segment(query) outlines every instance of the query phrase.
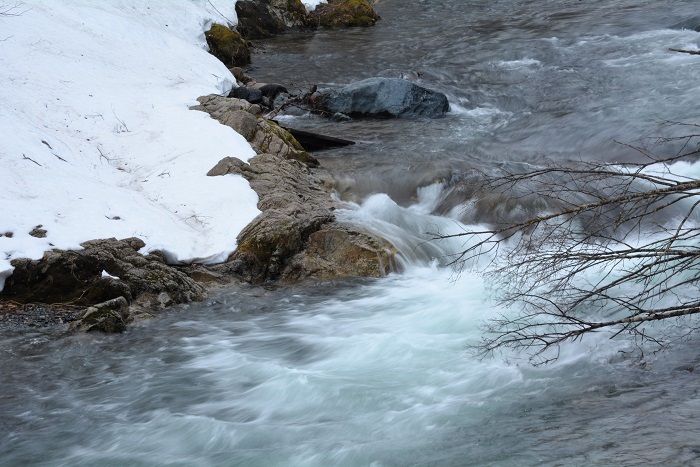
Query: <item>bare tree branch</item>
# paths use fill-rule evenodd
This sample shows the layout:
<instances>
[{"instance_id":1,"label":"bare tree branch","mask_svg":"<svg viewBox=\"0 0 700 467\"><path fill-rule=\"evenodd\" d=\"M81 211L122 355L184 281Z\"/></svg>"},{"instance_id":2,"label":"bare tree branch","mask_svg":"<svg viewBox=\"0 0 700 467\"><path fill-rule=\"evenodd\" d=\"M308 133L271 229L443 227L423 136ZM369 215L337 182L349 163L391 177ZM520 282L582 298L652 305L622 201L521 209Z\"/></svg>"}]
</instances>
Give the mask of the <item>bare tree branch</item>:
<instances>
[{"instance_id":1,"label":"bare tree branch","mask_svg":"<svg viewBox=\"0 0 700 467\"><path fill-rule=\"evenodd\" d=\"M558 163L550 161L546 166L528 167L508 171L504 167L496 178L483 175L488 181L474 195L473 203L485 199L506 199L517 207L536 199L543 208L521 219L504 216L493 218L489 227L449 235L433 234L435 239L465 237L468 246L451 258L451 263L460 270L477 259L494 253L483 272L500 302L510 311L486 324L486 337L475 349L487 354L504 347L528 351L536 364L547 362L558 355L558 346L565 341L581 339L586 334L610 328L614 337L624 332L663 346L668 323L700 312L700 180L673 172L675 162L696 160L700 157L699 132L684 135L648 138L643 145L626 145L643 156L643 161L624 165L595 162ZM664 126L674 129L697 129L697 125L666 122ZM668 146L681 147L668 155ZM663 321L665 326L651 325Z\"/></svg>"}]
</instances>

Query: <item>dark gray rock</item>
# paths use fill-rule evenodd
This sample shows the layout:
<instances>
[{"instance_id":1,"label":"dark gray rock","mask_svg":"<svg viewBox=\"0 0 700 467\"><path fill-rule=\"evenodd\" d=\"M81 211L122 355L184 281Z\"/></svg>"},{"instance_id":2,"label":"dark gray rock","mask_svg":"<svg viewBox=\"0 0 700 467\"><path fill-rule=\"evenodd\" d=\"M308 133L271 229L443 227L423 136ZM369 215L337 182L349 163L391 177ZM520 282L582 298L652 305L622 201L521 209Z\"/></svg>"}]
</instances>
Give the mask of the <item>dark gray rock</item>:
<instances>
[{"instance_id":1,"label":"dark gray rock","mask_svg":"<svg viewBox=\"0 0 700 467\"><path fill-rule=\"evenodd\" d=\"M252 104L258 104L262 102L263 98L263 92L258 89L239 86L232 89L228 96L228 97L246 100Z\"/></svg>"},{"instance_id":2,"label":"dark gray rock","mask_svg":"<svg viewBox=\"0 0 700 467\"><path fill-rule=\"evenodd\" d=\"M442 116L449 111L449 104L447 98L444 94L417 85L409 81L397 78L372 78L350 84L342 88L328 92L317 99L321 109L333 114L337 113L354 116L393 117L427 117L434 118Z\"/></svg>"}]
</instances>

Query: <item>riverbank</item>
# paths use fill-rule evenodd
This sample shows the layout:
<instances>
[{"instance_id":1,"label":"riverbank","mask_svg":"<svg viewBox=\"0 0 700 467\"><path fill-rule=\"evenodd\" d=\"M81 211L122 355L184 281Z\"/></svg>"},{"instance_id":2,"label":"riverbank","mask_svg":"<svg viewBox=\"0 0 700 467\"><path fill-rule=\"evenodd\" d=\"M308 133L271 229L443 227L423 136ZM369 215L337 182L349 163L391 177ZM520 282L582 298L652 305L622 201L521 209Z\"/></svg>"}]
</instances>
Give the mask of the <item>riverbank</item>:
<instances>
[{"instance_id":1,"label":"riverbank","mask_svg":"<svg viewBox=\"0 0 700 467\"><path fill-rule=\"evenodd\" d=\"M173 305L203 298L205 289L241 279L258 283L278 279L286 262L303 250L308 236L333 219L330 189L320 180L312 177L304 165L315 161L289 134L274 123L260 117L260 109L244 113L250 119L230 125L236 131L233 145L230 130L212 121L205 122L209 132L201 132L203 113L188 111L188 116L196 116L200 124L193 124L191 118L169 116L171 123L188 127L181 135L150 139L145 146L141 136L152 127L160 134L167 130L160 120L133 123L131 112L119 115L112 106L112 113L118 122L113 132L118 139L108 141L98 126L90 129L89 148L71 144L63 137L60 148L48 135L40 142L48 158L23 156L31 165L15 166L17 173L5 172L9 180L24 180L45 190L69 191L70 207L62 206L63 198L43 196L43 204L34 203L31 209L24 209L22 203L31 199L10 191L3 194L13 201L2 205L14 209L2 216L0 243L6 253L0 264L5 314L23 316L4 321L11 327L18 320L30 326L58 324L67 319L73 320L81 310L66 307L81 305L95 305L122 295L133 302L135 309L157 311ZM80 192L87 184L70 182L79 172L57 176L56 172L67 168L71 171L85 162L67 156L97 150L99 164L89 163L99 174L86 178L108 187L107 192ZM132 213L129 209L142 209L109 191L116 180L107 179L115 173L129 178L115 182L118 189L129 187L146 198L150 207L179 205L164 216ZM80 50L78 43L95 32L89 28L72 35L62 30L53 31L57 43L74 47L70 54L64 52L56 65L64 78L85 66L70 67ZM303 210L301 204L281 215L279 199L301 199L307 205L324 209L319 222L300 219L296 241L289 241L288 221ZM249 146L239 140L246 137L259 157L268 154L271 160L245 173L226 171L210 176L224 149L229 158L243 164L251 158ZM49 16L61 14L68 18L76 12L68 8L55 10L49 5L40 4L33 10L18 12L17 29L31 20L40 25ZM356 274L348 269L339 273L332 272L333 264L321 265L319 260L296 259L295 280L308 278L310 269L325 270L324 277ZM263 210L276 213L268 226L245 237L233 241L258 211L256 204ZM166 158L164 142L188 156L159 162L157 157L148 165L140 155L150 146ZM211 3L212 11L187 4L185 13L204 26L215 21L209 14L227 17ZM291 185L286 192L268 192L293 170L306 169L305 182ZM103 232L117 235L129 229L140 233L137 237L83 241L74 246L77 239ZM86 16L99 20L106 18L128 7L140 12L141 5L98 8ZM142 22L136 25L135 41L143 41L149 33L173 39L161 30L152 31ZM198 236L197 241L168 232L176 218L185 223L181 227ZM106 91L97 85L90 98L100 93L103 100L116 99L124 90L118 86ZM180 39L192 33L192 24L173 21L171 25ZM201 73L214 68L200 57L188 62ZM216 77L219 92L236 83L211 72ZM352 235L341 229L332 235L345 235L343 242L367 235L351 230ZM69 230L71 216L80 216L84 230ZM80 211L79 206L86 199L96 204L97 212ZM21 101L21 93L17 89L12 96L25 111L31 113L32 107ZM111 24L108 33L117 34L129 24ZM11 45L21 54L23 37L18 35ZM315 257L323 258L325 240L319 240ZM302 161L302 166L289 165L284 168L277 167L288 159ZM84 116L84 120L104 119L104 111ZM51 302L20 307L9 305L18 299L24 303ZM166 74L173 62L153 64ZM145 187L157 181L157 199ZM70 91L56 92L56 100L69 99ZM73 103L75 112L82 115L88 106ZM162 18L164 13L159 9L142 14ZM101 61L96 73L113 71ZM192 154L191 143L200 144L202 139L208 141ZM202 201L218 212L199 210ZM146 79L143 74L131 75L132 81ZM126 141L143 146L137 149L124 145ZM246 186L248 181L256 185L256 194ZM238 257L231 255L243 241ZM14 145L13 153L23 150L21 145ZM193 263L199 264L193 267L171 268ZM156 92L161 100L173 98ZM27 223L36 225L24 234ZM85 100L85 96L71 96L77 101ZM87 221L97 214L97 224ZM110 145L121 146L118 154ZM179 194L172 199L169 194L174 190ZM283 244L285 250L280 256L277 252ZM212 53L219 49L209 42ZM178 12L170 11L171 17L176 19ZM223 130L228 138L217 137ZM73 90L82 93L84 85ZM206 267L218 263L216 270ZM211 253L192 255L195 251ZM329 16L343 12L334 10ZM195 139L188 132L198 133Z\"/></svg>"}]
</instances>

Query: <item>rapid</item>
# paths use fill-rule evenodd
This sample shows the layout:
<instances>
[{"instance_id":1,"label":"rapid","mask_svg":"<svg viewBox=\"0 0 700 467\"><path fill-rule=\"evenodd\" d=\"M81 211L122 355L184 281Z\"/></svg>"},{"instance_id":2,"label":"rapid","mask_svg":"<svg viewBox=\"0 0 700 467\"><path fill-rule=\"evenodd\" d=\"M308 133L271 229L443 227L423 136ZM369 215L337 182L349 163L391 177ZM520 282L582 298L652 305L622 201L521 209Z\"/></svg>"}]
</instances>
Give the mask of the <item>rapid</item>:
<instances>
[{"instance_id":1,"label":"rapid","mask_svg":"<svg viewBox=\"0 0 700 467\"><path fill-rule=\"evenodd\" d=\"M375 6L382 19L374 28L277 37L260 43L251 73L260 81L296 86L343 84L372 76L400 76L448 94L452 110L444 119L329 121L310 116L281 117L287 125L353 139L360 144L317 154L323 166L344 174L340 186L344 209L337 215L382 233L401 251L401 270L381 279L337 281L295 286L243 287L214 293L207 301L177 308L160 319L136 325L123 335L57 335L59 331L37 330L0 336L0 465L158 465L317 466L687 465L700 462L700 399L697 367L700 363L698 340L692 337L675 349L641 356L634 340L623 335L612 341L605 332L563 346L559 360L543 368L530 365L526 355L506 353L481 360L469 348L481 340L483 321L509 311L500 307L479 270L491 258L483 258L456 274L444 258L465 247L463 238L432 242L427 232L455 232L488 220L488 212L463 209L466 200L446 198L450 185L468 180L473 168L485 173L507 166L585 159L624 163L637 157L633 150L615 141L629 142L652 133L666 120L698 123L697 101L700 96L700 58L668 51L669 47L700 49L700 17L696 1L537 1L383 0Z\"/></svg>"}]
</instances>

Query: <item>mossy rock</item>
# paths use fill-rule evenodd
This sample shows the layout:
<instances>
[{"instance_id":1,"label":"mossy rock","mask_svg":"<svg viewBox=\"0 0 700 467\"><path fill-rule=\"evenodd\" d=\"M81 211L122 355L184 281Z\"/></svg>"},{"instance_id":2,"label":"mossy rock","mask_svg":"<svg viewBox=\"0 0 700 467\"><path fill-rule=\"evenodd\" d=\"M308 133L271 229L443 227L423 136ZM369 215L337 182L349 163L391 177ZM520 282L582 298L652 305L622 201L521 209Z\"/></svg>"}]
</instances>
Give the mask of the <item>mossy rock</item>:
<instances>
[{"instance_id":1,"label":"mossy rock","mask_svg":"<svg viewBox=\"0 0 700 467\"><path fill-rule=\"evenodd\" d=\"M247 42L238 32L220 24L213 24L210 30L204 33L211 53L224 63L228 68L241 66L251 63L250 52Z\"/></svg>"},{"instance_id":2,"label":"mossy rock","mask_svg":"<svg viewBox=\"0 0 700 467\"><path fill-rule=\"evenodd\" d=\"M374 9L367 0L331 0L326 4L321 4L311 14L315 21L321 26L329 28L364 27L374 25L380 18Z\"/></svg>"}]
</instances>

